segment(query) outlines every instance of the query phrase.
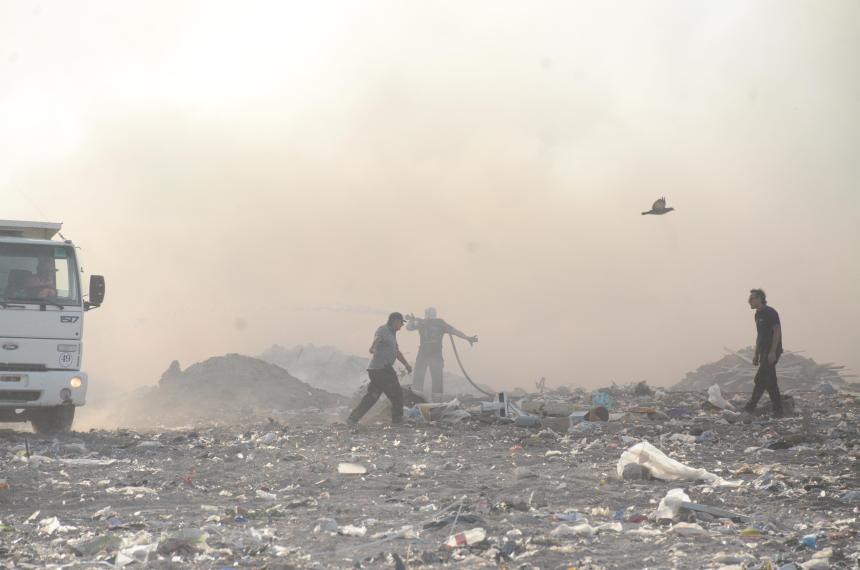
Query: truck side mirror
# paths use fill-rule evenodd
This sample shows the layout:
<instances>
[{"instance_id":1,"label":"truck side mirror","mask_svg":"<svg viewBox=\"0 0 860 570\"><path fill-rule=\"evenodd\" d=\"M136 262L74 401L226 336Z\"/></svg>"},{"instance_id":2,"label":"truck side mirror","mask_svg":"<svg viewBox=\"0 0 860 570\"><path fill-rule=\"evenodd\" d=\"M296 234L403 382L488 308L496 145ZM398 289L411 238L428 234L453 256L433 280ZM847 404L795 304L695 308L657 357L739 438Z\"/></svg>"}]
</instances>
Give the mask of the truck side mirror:
<instances>
[{"instance_id":1,"label":"truck side mirror","mask_svg":"<svg viewBox=\"0 0 860 570\"><path fill-rule=\"evenodd\" d=\"M98 275L90 275L89 292L89 305L96 306L100 306L104 300L105 294L105 281L104 276Z\"/></svg>"}]
</instances>

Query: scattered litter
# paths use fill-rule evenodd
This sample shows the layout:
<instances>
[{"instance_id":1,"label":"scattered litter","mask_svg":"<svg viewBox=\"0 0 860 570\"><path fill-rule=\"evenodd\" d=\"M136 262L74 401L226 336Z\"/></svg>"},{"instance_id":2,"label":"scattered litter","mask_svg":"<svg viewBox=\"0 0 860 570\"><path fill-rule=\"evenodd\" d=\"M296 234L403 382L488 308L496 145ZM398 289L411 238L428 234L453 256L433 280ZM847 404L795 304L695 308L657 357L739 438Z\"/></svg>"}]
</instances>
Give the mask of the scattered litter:
<instances>
[{"instance_id":1,"label":"scattered litter","mask_svg":"<svg viewBox=\"0 0 860 570\"><path fill-rule=\"evenodd\" d=\"M367 474L367 468L362 465L354 463L338 463L338 473L343 474Z\"/></svg>"},{"instance_id":2,"label":"scattered litter","mask_svg":"<svg viewBox=\"0 0 860 570\"><path fill-rule=\"evenodd\" d=\"M743 538L753 540L757 540L763 538L764 534L760 530L756 528L749 527L743 529L739 532L739 536Z\"/></svg>"},{"instance_id":3,"label":"scattered litter","mask_svg":"<svg viewBox=\"0 0 860 570\"><path fill-rule=\"evenodd\" d=\"M553 516L556 520L568 522L581 522L586 520L586 516L581 513L577 512L569 512L571 513L557 514Z\"/></svg>"},{"instance_id":4,"label":"scattered litter","mask_svg":"<svg viewBox=\"0 0 860 570\"><path fill-rule=\"evenodd\" d=\"M117 550L122 544L122 538L115 534L106 534L91 539L74 542L68 545L76 555L86 557L92 557L101 552L112 552Z\"/></svg>"},{"instance_id":5,"label":"scattered litter","mask_svg":"<svg viewBox=\"0 0 860 570\"><path fill-rule=\"evenodd\" d=\"M157 495L157 491L147 487L131 486L117 488L113 487L109 487L104 491L109 494L135 495Z\"/></svg>"},{"instance_id":6,"label":"scattered litter","mask_svg":"<svg viewBox=\"0 0 860 570\"><path fill-rule=\"evenodd\" d=\"M153 567L459 567L554 567L613 568L631 551L641 567L712 568L853 567L860 558L856 529L860 492L853 477L860 403L848 384L831 383L836 392L814 388L794 393L797 415L778 421L749 417L705 403L709 386L720 385L720 396L737 408L748 398L713 381L698 392L674 392L635 383L600 388L616 406L605 414L594 403L592 390L546 386L539 395L512 390L501 398L505 405L486 406L485 397L456 397L459 420L454 423L431 418L448 404L429 405L427 422L415 402L404 404L418 415L399 426L369 421L358 430L340 424L350 409L340 398L332 409L306 392L307 410L240 401L244 421L200 423L194 417L183 427L106 430L39 437L12 432L0 434L0 457L7 459L2 476L11 488L0 491L0 558L16 567L111 566L122 569ZM238 366L233 387L255 388L246 362L228 358L220 363ZM212 389L228 403L226 375L220 375ZM516 425L532 418L540 418L540 427L520 429ZM260 367L265 383L283 373Z\"/></svg>"},{"instance_id":7,"label":"scattered litter","mask_svg":"<svg viewBox=\"0 0 860 570\"><path fill-rule=\"evenodd\" d=\"M534 478L538 478L537 474L531 470L525 467L517 467L514 471L514 476L516 480L520 480Z\"/></svg>"},{"instance_id":8,"label":"scattered litter","mask_svg":"<svg viewBox=\"0 0 860 570\"><path fill-rule=\"evenodd\" d=\"M849 503L860 503L860 491L855 490L851 490L843 494L839 497L842 502Z\"/></svg>"},{"instance_id":9,"label":"scattered litter","mask_svg":"<svg viewBox=\"0 0 860 570\"><path fill-rule=\"evenodd\" d=\"M59 521L56 516L50 518L44 519L39 522L40 526L38 531L44 534L51 535L55 533L61 526Z\"/></svg>"},{"instance_id":10,"label":"scattered litter","mask_svg":"<svg viewBox=\"0 0 860 570\"><path fill-rule=\"evenodd\" d=\"M811 534L801 537L801 544L808 548L813 550L817 549L817 538L815 534Z\"/></svg>"},{"instance_id":11,"label":"scattered litter","mask_svg":"<svg viewBox=\"0 0 860 570\"><path fill-rule=\"evenodd\" d=\"M459 400L455 398L450 401L443 403L428 403L416 404L416 409L420 412L420 416L427 422L439 422L453 424L469 419L472 416L466 411L461 408Z\"/></svg>"},{"instance_id":12,"label":"scattered litter","mask_svg":"<svg viewBox=\"0 0 860 570\"><path fill-rule=\"evenodd\" d=\"M278 441L278 435L272 432L268 432L257 440L258 444L263 445L271 445Z\"/></svg>"},{"instance_id":13,"label":"scattered litter","mask_svg":"<svg viewBox=\"0 0 860 570\"><path fill-rule=\"evenodd\" d=\"M462 546L474 545L483 541L486 539L486 531L482 528L478 527L458 533L449 537L445 542L445 545L451 548Z\"/></svg>"},{"instance_id":14,"label":"scattered litter","mask_svg":"<svg viewBox=\"0 0 860 570\"><path fill-rule=\"evenodd\" d=\"M365 536L367 532L367 528L363 526L343 525L338 528L337 531L340 535L349 536L361 537Z\"/></svg>"},{"instance_id":15,"label":"scattered litter","mask_svg":"<svg viewBox=\"0 0 860 570\"><path fill-rule=\"evenodd\" d=\"M597 534L597 530L588 523L582 523L571 526L563 523L559 525L550 532L550 536L558 537L575 536L581 536L590 537Z\"/></svg>"},{"instance_id":16,"label":"scattered litter","mask_svg":"<svg viewBox=\"0 0 860 570\"><path fill-rule=\"evenodd\" d=\"M313 533L315 534L324 533L335 534L339 531L339 526L337 522L333 519L327 518L322 518L317 521L313 529Z\"/></svg>"},{"instance_id":17,"label":"scattered litter","mask_svg":"<svg viewBox=\"0 0 860 570\"><path fill-rule=\"evenodd\" d=\"M705 505L697 504L685 501L680 503L680 509L686 510L699 513L703 513L718 518L723 518L731 520L735 522L744 522L750 519L749 517L716 507Z\"/></svg>"},{"instance_id":18,"label":"scattered litter","mask_svg":"<svg viewBox=\"0 0 860 570\"><path fill-rule=\"evenodd\" d=\"M79 466L108 466L117 463L117 459L104 459L82 458L63 458L58 461L64 465ZM129 460L124 460L125 463L129 463Z\"/></svg>"},{"instance_id":19,"label":"scattered litter","mask_svg":"<svg viewBox=\"0 0 860 570\"><path fill-rule=\"evenodd\" d=\"M703 527L695 523L687 523L681 522L675 524L671 527L670 532L683 536L704 536L708 534Z\"/></svg>"},{"instance_id":20,"label":"scattered litter","mask_svg":"<svg viewBox=\"0 0 860 570\"><path fill-rule=\"evenodd\" d=\"M175 532L162 534L157 547L157 552L162 555L169 556L179 553L184 553L207 550L208 546L206 542L208 535L205 531L198 529L185 529Z\"/></svg>"},{"instance_id":21,"label":"scattered litter","mask_svg":"<svg viewBox=\"0 0 860 570\"><path fill-rule=\"evenodd\" d=\"M615 408L615 400L609 393L601 391L597 391L592 394L592 405L602 407L608 410L611 410Z\"/></svg>"},{"instance_id":22,"label":"scattered litter","mask_svg":"<svg viewBox=\"0 0 860 570\"><path fill-rule=\"evenodd\" d=\"M140 544L127 547L120 550L117 554L115 562L115 568L121 568L135 563L142 564L147 564L151 556L157 551L158 543L153 543L149 544Z\"/></svg>"},{"instance_id":23,"label":"scattered litter","mask_svg":"<svg viewBox=\"0 0 860 570\"><path fill-rule=\"evenodd\" d=\"M519 414L514 421L514 425L518 427L536 427L541 426L542 421L540 416L528 414Z\"/></svg>"}]
</instances>

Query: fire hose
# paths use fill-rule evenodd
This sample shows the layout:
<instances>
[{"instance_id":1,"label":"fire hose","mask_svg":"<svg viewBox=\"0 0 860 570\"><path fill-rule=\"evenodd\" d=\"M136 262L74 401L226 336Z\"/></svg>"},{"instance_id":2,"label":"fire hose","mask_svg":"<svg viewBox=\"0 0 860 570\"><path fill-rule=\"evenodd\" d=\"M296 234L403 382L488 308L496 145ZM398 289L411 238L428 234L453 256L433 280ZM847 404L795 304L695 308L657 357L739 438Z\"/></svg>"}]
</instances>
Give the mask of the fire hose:
<instances>
[{"instance_id":1,"label":"fire hose","mask_svg":"<svg viewBox=\"0 0 860 570\"><path fill-rule=\"evenodd\" d=\"M471 378L465 369L462 362L455 343L453 335L449 334L450 341L458 364L460 369L464 376L467 380L475 389L484 394L491 397L495 397L495 394L487 391L477 385Z\"/></svg>"}]
</instances>

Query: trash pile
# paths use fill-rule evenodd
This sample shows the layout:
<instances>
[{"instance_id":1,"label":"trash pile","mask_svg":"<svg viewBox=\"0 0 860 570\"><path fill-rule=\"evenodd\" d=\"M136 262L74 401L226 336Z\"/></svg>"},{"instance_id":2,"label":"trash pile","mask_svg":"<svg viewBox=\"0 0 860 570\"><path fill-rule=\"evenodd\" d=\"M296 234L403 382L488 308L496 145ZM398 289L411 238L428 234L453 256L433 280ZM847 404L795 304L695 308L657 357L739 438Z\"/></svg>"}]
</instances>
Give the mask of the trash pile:
<instances>
[{"instance_id":1,"label":"trash pile","mask_svg":"<svg viewBox=\"0 0 860 570\"><path fill-rule=\"evenodd\" d=\"M0 557L8 567L75 566L397 568L451 566L466 568L664 568L781 569L856 568L860 561L860 422L860 401L854 396L813 394L798 403L798 415L786 419L746 418L708 403L711 393L670 393L616 388L587 392L558 393L434 404L412 403L404 425L390 427L386 421L352 428L313 416L296 416L289 420L150 431L96 431L52 437L0 431L0 459L4 466L0 488ZM191 368L168 380L170 384L196 381ZM522 427L519 417L538 417L538 424Z\"/></svg>"},{"instance_id":2,"label":"trash pile","mask_svg":"<svg viewBox=\"0 0 860 570\"><path fill-rule=\"evenodd\" d=\"M366 369L369 363L368 358L346 354L335 347L307 344L289 348L278 345L271 346L262 353L259 358L288 370L292 375L314 387L347 397L352 396L368 379ZM452 397L464 395L475 395L479 393L462 377L445 369L444 376L444 393ZM424 384L430 384L429 372Z\"/></svg>"},{"instance_id":3,"label":"trash pile","mask_svg":"<svg viewBox=\"0 0 860 570\"><path fill-rule=\"evenodd\" d=\"M120 399L113 405L114 415L120 417L124 426L186 426L198 422L253 422L271 416L278 418L287 410L300 410L310 413L333 409L346 404L343 397L310 386L292 376L282 368L259 359L235 354L211 358L182 370L178 362L174 360L163 374L157 386L137 391Z\"/></svg>"},{"instance_id":4,"label":"trash pile","mask_svg":"<svg viewBox=\"0 0 860 570\"><path fill-rule=\"evenodd\" d=\"M856 374L850 374L843 366L830 363L820 364L795 352L787 352L781 356L776 368L780 387L783 392L792 391L818 390L829 392L843 389L860 393L860 383L851 383L849 379L856 378ZM752 392L753 382L757 369L753 364L754 351L751 346L738 351L725 349L728 354L718 361L701 366L695 371L687 373L684 379L671 389L696 391L705 390L716 383L723 391L734 392Z\"/></svg>"}]
</instances>

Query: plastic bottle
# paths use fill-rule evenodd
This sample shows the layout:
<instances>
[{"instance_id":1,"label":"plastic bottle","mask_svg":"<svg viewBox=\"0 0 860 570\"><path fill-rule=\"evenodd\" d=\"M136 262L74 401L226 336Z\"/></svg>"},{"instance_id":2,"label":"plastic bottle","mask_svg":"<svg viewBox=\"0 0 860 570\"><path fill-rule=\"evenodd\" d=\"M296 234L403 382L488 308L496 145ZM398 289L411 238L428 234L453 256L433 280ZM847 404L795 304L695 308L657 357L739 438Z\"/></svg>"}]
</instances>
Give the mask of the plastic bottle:
<instances>
[{"instance_id":1,"label":"plastic bottle","mask_svg":"<svg viewBox=\"0 0 860 570\"><path fill-rule=\"evenodd\" d=\"M445 543L450 548L475 544L480 542L486 539L486 531L482 528L478 527L458 533L449 537Z\"/></svg>"}]
</instances>

